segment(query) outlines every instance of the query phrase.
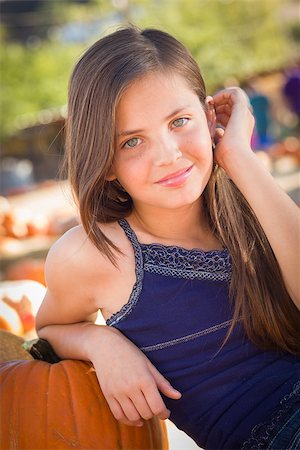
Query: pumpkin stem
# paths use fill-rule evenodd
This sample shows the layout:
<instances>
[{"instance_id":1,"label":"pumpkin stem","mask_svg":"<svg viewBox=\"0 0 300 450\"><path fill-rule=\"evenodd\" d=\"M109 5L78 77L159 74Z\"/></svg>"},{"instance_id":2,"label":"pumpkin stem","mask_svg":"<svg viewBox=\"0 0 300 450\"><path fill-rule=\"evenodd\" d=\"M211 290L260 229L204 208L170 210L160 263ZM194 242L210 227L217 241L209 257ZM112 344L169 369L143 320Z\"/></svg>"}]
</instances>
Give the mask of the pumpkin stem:
<instances>
[{"instance_id":1,"label":"pumpkin stem","mask_svg":"<svg viewBox=\"0 0 300 450\"><path fill-rule=\"evenodd\" d=\"M22 344L23 348L27 351L32 355L34 359L41 360L50 363L56 363L60 361L61 361L61 359L54 351L52 347L47 340L42 339L38 338L39 339L35 339L27 341L26 341Z\"/></svg>"}]
</instances>

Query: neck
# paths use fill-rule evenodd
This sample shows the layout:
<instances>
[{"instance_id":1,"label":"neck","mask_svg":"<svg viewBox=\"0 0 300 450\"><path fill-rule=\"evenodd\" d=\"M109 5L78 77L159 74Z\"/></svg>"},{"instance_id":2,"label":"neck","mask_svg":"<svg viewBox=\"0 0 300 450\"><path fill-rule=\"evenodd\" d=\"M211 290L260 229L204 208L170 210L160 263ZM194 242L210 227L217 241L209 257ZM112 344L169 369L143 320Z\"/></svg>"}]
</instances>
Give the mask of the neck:
<instances>
[{"instance_id":1,"label":"neck","mask_svg":"<svg viewBox=\"0 0 300 450\"><path fill-rule=\"evenodd\" d=\"M128 219L135 231L141 243L150 243L154 242L169 245L176 245L188 248L201 248L205 250L217 249L221 247L217 240L212 234L205 214L202 205L202 200L197 202L175 210L160 210L151 207L143 208L135 208Z\"/></svg>"}]
</instances>

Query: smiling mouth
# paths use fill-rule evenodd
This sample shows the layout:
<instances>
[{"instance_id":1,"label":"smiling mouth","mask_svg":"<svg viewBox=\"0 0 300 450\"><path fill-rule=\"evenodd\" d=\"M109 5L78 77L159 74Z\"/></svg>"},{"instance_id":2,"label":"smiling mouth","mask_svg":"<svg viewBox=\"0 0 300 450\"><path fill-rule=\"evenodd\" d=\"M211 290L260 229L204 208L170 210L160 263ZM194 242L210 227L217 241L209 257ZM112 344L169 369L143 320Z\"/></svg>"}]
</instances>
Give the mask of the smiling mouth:
<instances>
[{"instance_id":1,"label":"smiling mouth","mask_svg":"<svg viewBox=\"0 0 300 450\"><path fill-rule=\"evenodd\" d=\"M169 187L177 187L183 184L189 176L191 171L193 167L193 165L189 166L189 167L170 174L156 182L155 184L158 184L163 185Z\"/></svg>"}]
</instances>

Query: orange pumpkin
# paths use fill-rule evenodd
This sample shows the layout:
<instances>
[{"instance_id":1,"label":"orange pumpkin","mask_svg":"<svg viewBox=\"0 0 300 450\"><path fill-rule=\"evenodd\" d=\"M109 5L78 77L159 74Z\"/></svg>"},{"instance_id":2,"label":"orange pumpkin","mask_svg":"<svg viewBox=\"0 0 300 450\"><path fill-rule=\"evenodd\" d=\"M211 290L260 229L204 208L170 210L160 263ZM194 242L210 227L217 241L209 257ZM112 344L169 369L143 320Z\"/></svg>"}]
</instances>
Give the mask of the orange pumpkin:
<instances>
[{"instance_id":1,"label":"orange pumpkin","mask_svg":"<svg viewBox=\"0 0 300 450\"><path fill-rule=\"evenodd\" d=\"M168 446L167 433L165 423L155 418L144 422L143 427L132 427L120 424L114 417L101 391L93 368L91 364L83 361L65 360L52 364L42 361L34 360L30 361L11 361L0 364L0 384L1 426L0 449L30 449L57 450L72 449L107 450L125 449L130 450L156 449L167 450Z\"/></svg>"},{"instance_id":2,"label":"orange pumpkin","mask_svg":"<svg viewBox=\"0 0 300 450\"><path fill-rule=\"evenodd\" d=\"M24 328L20 317L16 310L12 308L0 299L0 330L5 330L14 334L20 336L24 333Z\"/></svg>"},{"instance_id":3,"label":"orange pumpkin","mask_svg":"<svg viewBox=\"0 0 300 450\"><path fill-rule=\"evenodd\" d=\"M32 339L36 337L35 326L35 317L45 295L46 289L44 285L32 280L23 280L19 281L6 281L0 282L0 329L4 329L18 335L23 336L27 339ZM21 320L21 327L19 323ZM18 316L16 320L16 315Z\"/></svg>"},{"instance_id":4,"label":"orange pumpkin","mask_svg":"<svg viewBox=\"0 0 300 450\"><path fill-rule=\"evenodd\" d=\"M45 285L44 268L44 259L25 258L13 264L8 267L5 273L5 280L23 280L27 279L36 281Z\"/></svg>"}]
</instances>

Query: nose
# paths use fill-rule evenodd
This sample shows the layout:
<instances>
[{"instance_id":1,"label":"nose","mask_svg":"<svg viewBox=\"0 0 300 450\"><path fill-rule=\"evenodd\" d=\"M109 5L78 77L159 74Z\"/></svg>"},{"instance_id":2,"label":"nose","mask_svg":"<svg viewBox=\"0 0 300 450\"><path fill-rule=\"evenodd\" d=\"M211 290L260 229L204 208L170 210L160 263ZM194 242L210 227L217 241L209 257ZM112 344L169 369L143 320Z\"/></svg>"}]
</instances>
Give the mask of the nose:
<instances>
[{"instance_id":1,"label":"nose","mask_svg":"<svg viewBox=\"0 0 300 450\"><path fill-rule=\"evenodd\" d=\"M154 160L154 164L157 166L162 166L172 164L182 157L182 153L179 148L177 140L172 137L169 133L165 136L160 136L155 143Z\"/></svg>"}]
</instances>

